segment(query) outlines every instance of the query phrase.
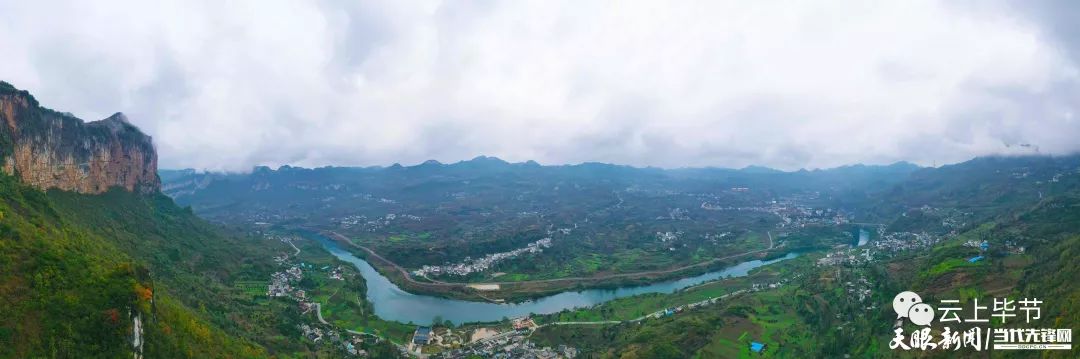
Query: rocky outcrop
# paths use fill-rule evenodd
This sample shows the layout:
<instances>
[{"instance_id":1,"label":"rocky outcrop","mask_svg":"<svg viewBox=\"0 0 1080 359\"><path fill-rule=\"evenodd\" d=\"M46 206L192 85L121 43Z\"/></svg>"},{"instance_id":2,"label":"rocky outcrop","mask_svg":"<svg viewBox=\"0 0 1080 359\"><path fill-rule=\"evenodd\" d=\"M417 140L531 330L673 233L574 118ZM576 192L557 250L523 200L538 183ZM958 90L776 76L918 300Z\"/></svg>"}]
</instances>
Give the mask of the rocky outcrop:
<instances>
[{"instance_id":1,"label":"rocky outcrop","mask_svg":"<svg viewBox=\"0 0 1080 359\"><path fill-rule=\"evenodd\" d=\"M103 193L113 187L121 187L129 191L152 193L160 190L160 181L157 175L157 156L150 137L131 124L123 114L117 113L103 120L86 123L70 114L57 112L40 106L28 92L18 90L6 82L0 82L0 162L0 168L6 174L17 177L27 184L43 189L55 188L89 194Z\"/></svg>"}]
</instances>

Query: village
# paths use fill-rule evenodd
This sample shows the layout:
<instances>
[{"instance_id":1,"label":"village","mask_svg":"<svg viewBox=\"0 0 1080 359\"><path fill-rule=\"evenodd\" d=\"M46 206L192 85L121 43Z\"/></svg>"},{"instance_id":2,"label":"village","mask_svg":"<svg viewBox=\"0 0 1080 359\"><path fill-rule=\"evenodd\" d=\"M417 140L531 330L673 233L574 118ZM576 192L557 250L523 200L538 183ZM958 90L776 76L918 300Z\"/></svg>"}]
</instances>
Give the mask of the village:
<instances>
[{"instance_id":1,"label":"village","mask_svg":"<svg viewBox=\"0 0 1080 359\"><path fill-rule=\"evenodd\" d=\"M304 316L313 313L318 322L300 324L299 329L302 335L313 343L321 345L328 345L350 356L367 357L367 352L360 348L362 344L369 342L375 344L381 343L384 339L375 335L336 328L324 319L322 315L322 305L311 300L305 290L299 288L297 284L304 279L305 271L310 272L318 271L325 274L330 280L345 281L344 268L340 265L326 265L316 268L313 264L295 261L296 256L301 252L292 241L301 240L293 236L272 235L268 237L290 245L296 251L293 255L283 254L274 258L278 265L286 268L271 274L266 294L269 298L281 298L295 301L297 310ZM399 348L404 354L404 348Z\"/></svg>"},{"instance_id":2,"label":"village","mask_svg":"<svg viewBox=\"0 0 1080 359\"><path fill-rule=\"evenodd\" d=\"M625 320L585 322L551 322L538 324L530 317L515 318L507 322L456 327L437 324L416 327L410 339L403 345L395 344L402 354L423 358L463 358L475 356L491 358L573 358L580 355L578 349L564 345L550 347L540 345L529 339L534 332L548 326L575 325L614 325L660 319L717 303L730 296L779 288L793 278L787 278L769 283L757 283L721 296L659 310L635 319ZM956 229L963 226L969 213L925 207L913 209L939 219L942 228L951 232L945 235L907 231L887 232L885 225L859 224L874 227L873 241L861 241L857 244L837 246L815 262L818 266L837 267L836 275L822 279L835 279L851 300L870 310L877 306L871 301L873 287L864 274L857 270L841 275L840 267L860 266L906 252L928 248L955 234ZM275 259L286 268L272 275L267 294L272 297L282 297L296 300L302 313L315 313L321 323L304 324L301 328L305 337L314 342L332 345L351 355L366 355L360 346L366 338L360 333L336 329L322 321L319 304L311 302L306 292L293 286L309 271L318 270L327 272L329 277L341 280L340 267L315 267L306 263L291 263L287 255ZM800 228L810 226L847 224L851 222L850 214L837 210L799 205L795 199L784 198L759 207L717 206L702 202L702 208L712 210L752 211L772 214L779 218L778 228ZM567 235L578 226L554 229L555 224L548 224L547 237L510 251L489 254L479 259L465 258L463 262L438 266L425 265L411 273L419 277L454 275L462 276L489 270L500 262L523 255L539 253L552 246L552 235ZM419 216L388 214L370 222L361 215L350 219L360 225L382 226L397 220L419 221ZM682 231L657 231L654 236L659 243L673 243L685 239ZM756 339L748 343L750 352L763 353L768 347L767 340ZM705 233L705 240L716 241L735 237L730 231L717 234ZM987 251L986 241L968 241L962 245ZM1023 253L1024 248L1006 242L1007 250L1012 253ZM685 214L676 208L668 218L678 220ZM973 261L982 260L982 255L969 259ZM292 245L288 239L281 240ZM372 336L376 340L386 340Z\"/></svg>"},{"instance_id":3,"label":"village","mask_svg":"<svg viewBox=\"0 0 1080 359\"><path fill-rule=\"evenodd\" d=\"M413 271L413 275L421 277L444 275L453 275L462 276L477 272L482 272L487 270L497 263L501 261L514 258L523 254L533 254L543 252L543 249L551 247L552 243L552 238L543 238L535 242L529 243L526 247L515 249L511 251L488 254L482 258L473 260L467 256L463 263L450 264L439 266L424 265L419 269Z\"/></svg>"},{"instance_id":4,"label":"village","mask_svg":"<svg viewBox=\"0 0 1080 359\"><path fill-rule=\"evenodd\" d=\"M412 353L422 356L422 347L434 345L446 350L432 354L431 358L463 358L476 355L486 358L517 358L538 359L575 358L578 354L577 349L563 345L555 347L539 347L528 338L539 327L528 317L511 320L512 328L502 332L497 332L489 328L483 327L474 330L468 343L463 345L455 340L459 339L450 328L439 328L435 330L429 327L418 327L409 346Z\"/></svg>"},{"instance_id":5,"label":"village","mask_svg":"<svg viewBox=\"0 0 1080 359\"><path fill-rule=\"evenodd\" d=\"M412 354L422 357L427 348L437 347L429 357L436 358L464 358L476 355L486 358L536 358L541 359L574 358L580 354L576 348L563 345L555 347L541 347L528 340L534 332L548 326L587 325L614 325L626 323L638 323L649 320L656 320L716 304L728 298L744 294L775 289L798 279L800 274L764 283L756 283L747 288L736 290L726 294L687 304L664 308L640 317L628 320L593 321L579 322L552 322L538 325L533 318L527 317L510 319L510 327L500 332L488 327L481 327L474 329L468 343L463 343L459 333L449 328L421 326L417 328L407 349ZM750 344L749 351L762 353L768 345L754 341Z\"/></svg>"},{"instance_id":6,"label":"village","mask_svg":"<svg viewBox=\"0 0 1080 359\"><path fill-rule=\"evenodd\" d=\"M418 222L422 221L423 217L410 214L387 213L386 215L370 219L365 215L351 215L339 218L331 218L331 221L336 223L341 229L349 229L356 228L363 231L372 232L382 229L397 221L405 221ZM380 199L380 201L391 201L384 199Z\"/></svg>"},{"instance_id":7,"label":"village","mask_svg":"<svg viewBox=\"0 0 1080 359\"><path fill-rule=\"evenodd\" d=\"M781 222L777 224L777 228L800 228L812 225L833 224L838 225L851 222L850 215L842 211L829 208L815 208L800 203L811 200L816 200L820 194L810 193L779 198L768 202L763 205L751 206L734 206L717 204L706 200L701 203L700 208L705 210L716 211L756 212L776 215ZM748 192L749 188L742 187L731 189L735 192Z\"/></svg>"}]
</instances>

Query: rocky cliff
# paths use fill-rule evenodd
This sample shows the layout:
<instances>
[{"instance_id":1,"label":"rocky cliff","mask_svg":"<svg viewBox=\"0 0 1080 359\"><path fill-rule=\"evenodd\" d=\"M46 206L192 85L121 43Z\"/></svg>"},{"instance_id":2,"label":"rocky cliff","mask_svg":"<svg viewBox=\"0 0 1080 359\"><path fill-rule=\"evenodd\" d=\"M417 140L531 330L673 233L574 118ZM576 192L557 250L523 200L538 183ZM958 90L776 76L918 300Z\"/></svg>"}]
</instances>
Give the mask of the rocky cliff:
<instances>
[{"instance_id":1,"label":"rocky cliff","mask_svg":"<svg viewBox=\"0 0 1080 359\"><path fill-rule=\"evenodd\" d=\"M150 137L131 124L123 114L117 113L103 120L86 123L70 114L57 112L43 107L27 92L18 90L8 83L0 81L0 168L4 173L18 177L24 182L42 189L55 188L89 194L101 193L116 185L135 192L150 193L160 190L160 181L157 175L157 157Z\"/></svg>"}]
</instances>

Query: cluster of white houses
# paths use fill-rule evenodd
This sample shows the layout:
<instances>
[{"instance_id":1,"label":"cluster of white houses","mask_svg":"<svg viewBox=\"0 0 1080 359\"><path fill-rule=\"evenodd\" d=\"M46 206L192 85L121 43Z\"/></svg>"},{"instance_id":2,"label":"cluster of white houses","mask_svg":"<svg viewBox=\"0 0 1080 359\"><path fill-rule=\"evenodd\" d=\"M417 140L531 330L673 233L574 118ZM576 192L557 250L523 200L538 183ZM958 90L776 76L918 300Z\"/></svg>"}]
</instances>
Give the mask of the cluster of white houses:
<instances>
[{"instance_id":1,"label":"cluster of white houses","mask_svg":"<svg viewBox=\"0 0 1080 359\"><path fill-rule=\"evenodd\" d=\"M425 265L418 269L412 272L416 276L441 275L467 275L471 273L484 271L490 268L495 264L501 261L513 258L526 253L538 253L542 252L544 248L549 248L552 242L551 238L544 238L532 243L529 243L526 247L515 249L511 251L489 254L482 258L472 260L466 256L465 262L438 266Z\"/></svg>"}]
</instances>

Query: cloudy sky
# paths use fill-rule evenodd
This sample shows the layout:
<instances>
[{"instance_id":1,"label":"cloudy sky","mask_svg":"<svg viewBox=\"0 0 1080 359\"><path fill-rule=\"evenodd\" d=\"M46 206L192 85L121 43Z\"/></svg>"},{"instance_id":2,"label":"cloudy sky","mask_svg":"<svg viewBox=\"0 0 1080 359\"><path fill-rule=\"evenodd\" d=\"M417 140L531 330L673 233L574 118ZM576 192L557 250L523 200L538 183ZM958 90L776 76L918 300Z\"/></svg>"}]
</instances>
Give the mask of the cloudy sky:
<instances>
[{"instance_id":1,"label":"cloudy sky","mask_svg":"<svg viewBox=\"0 0 1080 359\"><path fill-rule=\"evenodd\" d=\"M596 161L665 167L764 165L787 169L907 160L926 165L958 162L982 154L1033 152L1062 154L1080 150L1080 21L1080 2L1062 1L672 1L282 1L72 2L0 0L0 78L33 93L45 105L93 121L121 111L156 140L162 167L244 171L254 165L363 165L414 164L430 158L449 163L483 154L514 161L534 160L547 164Z\"/></svg>"}]
</instances>

